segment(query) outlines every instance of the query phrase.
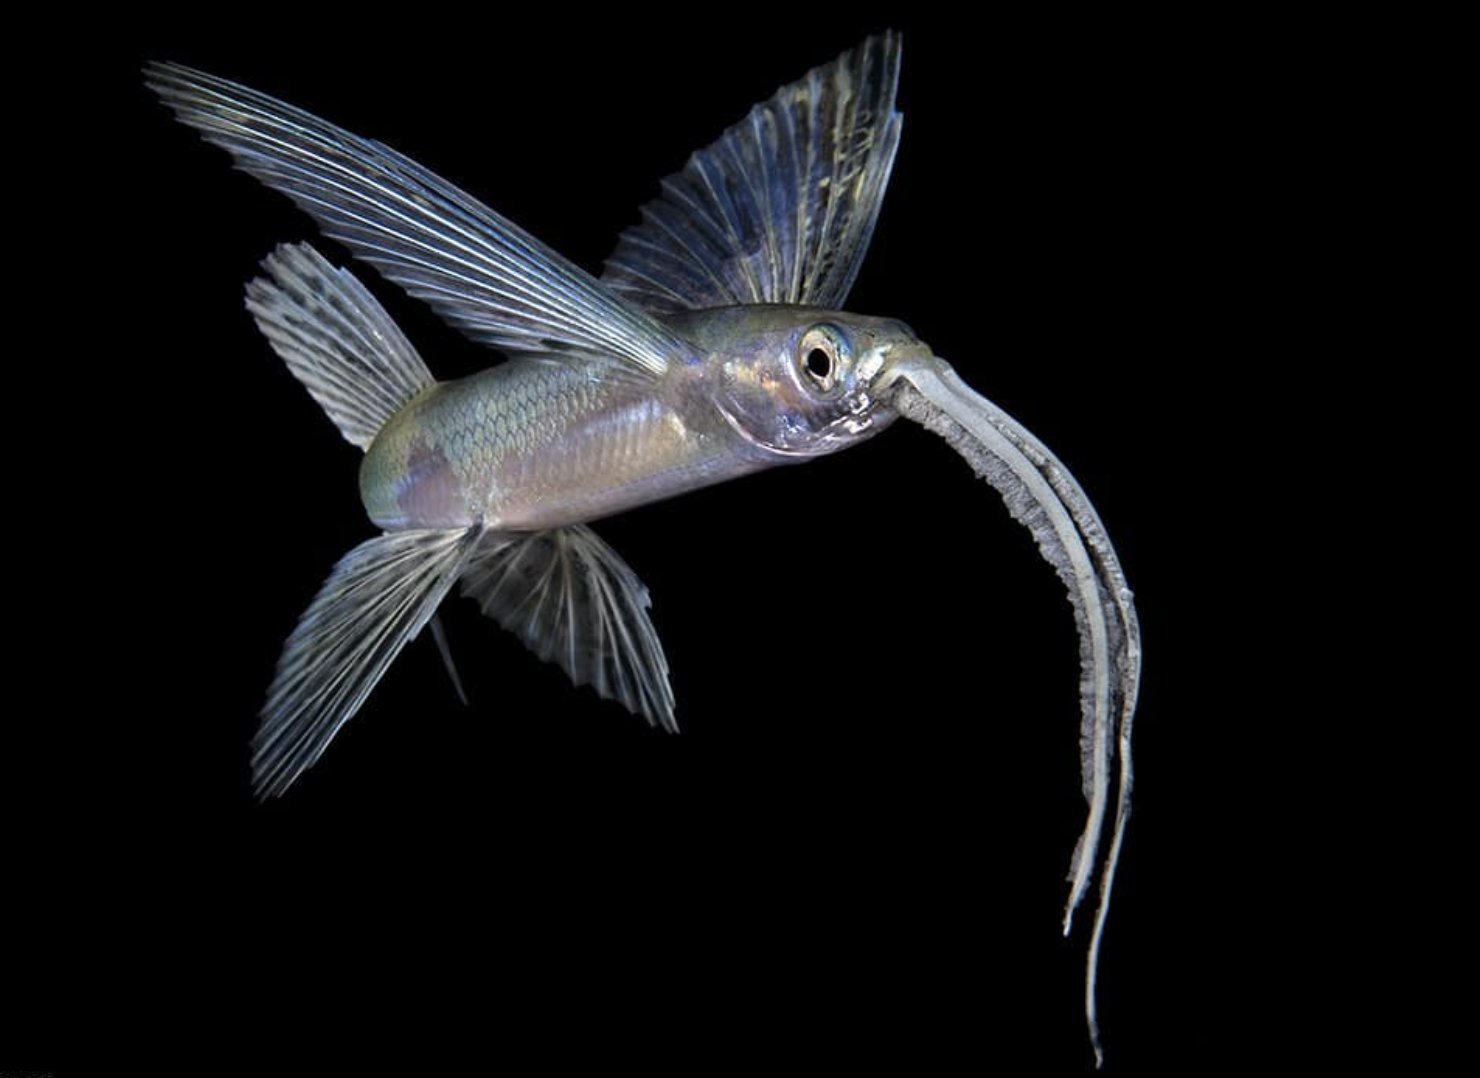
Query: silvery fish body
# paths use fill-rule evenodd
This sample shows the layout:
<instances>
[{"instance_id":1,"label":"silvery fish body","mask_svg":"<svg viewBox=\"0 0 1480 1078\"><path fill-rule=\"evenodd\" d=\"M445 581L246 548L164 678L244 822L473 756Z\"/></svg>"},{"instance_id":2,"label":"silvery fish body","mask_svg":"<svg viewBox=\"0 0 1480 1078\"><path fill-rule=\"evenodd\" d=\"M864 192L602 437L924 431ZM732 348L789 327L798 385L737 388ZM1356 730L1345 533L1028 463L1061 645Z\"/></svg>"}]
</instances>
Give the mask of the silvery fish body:
<instances>
[{"instance_id":1,"label":"silvery fish body","mask_svg":"<svg viewBox=\"0 0 1480 1078\"><path fill-rule=\"evenodd\" d=\"M900 40L890 32L867 41L774 94L667 180L596 279L472 197L393 150L242 85L173 64L149 65L147 81L179 118L231 153L239 167L296 201L331 237L474 339L507 354L507 361L467 378L441 383L361 281L304 243L279 246L247 289L247 306L274 349L350 442L365 451L358 483L369 519L382 530L340 560L285 644L253 744L254 786L261 797L282 794L315 762L409 640L429 624L457 683L434 613L454 587L572 678L666 729L677 730L666 660L649 617L647 589L587 522L714 483L856 445L902 416L942 435L1003 497L1065 584L1075 617L1081 654L1081 763L1089 817L1072 861L1064 932L1101 865L1101 893L1087 959L1085 1010L1098 1057L1094 983L1108 900L1131 803L1131 733L1140 673L1139 630L1129 587L1099 516L1067 469L1030 432L967 386L902 323L843 311L872 234L899 140L902 119L894 107Z\"/></svg>"},{"instance_id":2,"label":"silvery fish body","mask_svg":"<svg viewBox=\"0 0 1480 1078\"><path fill-rule=\"evenodd\" d=\"M673 365L659 381L612 377L607 363L598 359L519 358L460 380L438 383L400 409L377 435L363 461L359 486L371 521L386 529L468 527L532 532L579 523L848 444L884 428L896 415L867 390L867 366L920 345L903 323L795 306L754 305L702 310L665 318L705 358ZM767 377L788 381L803 377L787 357L796 354L808 329L825 326L846 356L864 355L863 364L840 365L836 398L827 409L803 400L804 386L792 385L796 399L791 410L777 409Z\"/></svg>"}]
</instances>

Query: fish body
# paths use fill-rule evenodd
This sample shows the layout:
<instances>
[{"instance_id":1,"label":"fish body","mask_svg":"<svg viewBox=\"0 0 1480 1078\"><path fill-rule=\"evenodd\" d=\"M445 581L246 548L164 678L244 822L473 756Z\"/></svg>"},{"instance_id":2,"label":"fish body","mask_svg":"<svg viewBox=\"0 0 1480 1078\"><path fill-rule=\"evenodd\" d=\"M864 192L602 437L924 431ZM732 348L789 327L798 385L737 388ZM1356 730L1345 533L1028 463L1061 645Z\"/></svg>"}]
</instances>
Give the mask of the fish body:
<instances>
[{"instance_id":1,"label":"fish body","mask_svg":"<svg viewBox=\"0 0 1480 1078\"><path fill-rule=\"evenodd\" d=\"M604 357L525 356L464 378L434 385L392 415L368 449L360 470L360 493L371 521L386 530L474 526L511 531L533 531L582 523L779 464L794 463L853 444L889 425L896 413L869 391L873 373L904 351L929 352L902 323L798 306L754 305L695 310L664 319L693 346L656 381L623 377L620 367ZM822 401L813 396L817 381L796 358L809 331L820 337L836 385Z\"/></svg>"},{"instance_id":2,"label":"fish body","mask_svg":"<svg viewBox=\"0 0 1480 1078\"><path fill-rule=\"evenodd\" d=\"M395 414L362 460L360 491L370 519L383 529L484 526L493 529L531 531L584 522L751 470L756 466L735 456L731 432L700 408L686 407L678 388L651 388L605 377L605 362L567 363L517 359L471 376L437 385Z\"/></svg>"},{"instance_id":3,"label":"fish body","mask_svg":"<svg viewBox=\"0 0 1480 1078\"><path fill-rule=\"evenodd\" d=\"M358 482L366 512L379 531L339 560L284 645L253 744L253 784L260 797L284 794L322 754L408 642L430 624L455 683L457 678L434 614L456 590L548 661L657 726L676 731L675 705L645 586L588 522L772 466L798 463L860 443L902 416L941 435L1003 498L1065 585L1078 629L1081 665L1081 764L1088 819L1071 861L1065 933L1099 866L1100 896L1086 961L1085 1012L1098 1059L1095 980L1112 882L1130 811L1132 726L1141 670L1140 636L1131 592L1100 517L1066 467L1023 426L969 387L902 322L848 313L845 301L867 250L899 141L902 119L894 107L901 39L886 32L773 93L670 178L618 242L599 280L456 187L396 151L245 86L174 64L149 65L145 78L178 118L230 153L239 167L295 201L329 236L466 334L510 358L469 378L440 382L359 278L304 243L279 245L247 288L247 306L274 349L350 443L365 451Z\"/></svg>"}]
</instances>

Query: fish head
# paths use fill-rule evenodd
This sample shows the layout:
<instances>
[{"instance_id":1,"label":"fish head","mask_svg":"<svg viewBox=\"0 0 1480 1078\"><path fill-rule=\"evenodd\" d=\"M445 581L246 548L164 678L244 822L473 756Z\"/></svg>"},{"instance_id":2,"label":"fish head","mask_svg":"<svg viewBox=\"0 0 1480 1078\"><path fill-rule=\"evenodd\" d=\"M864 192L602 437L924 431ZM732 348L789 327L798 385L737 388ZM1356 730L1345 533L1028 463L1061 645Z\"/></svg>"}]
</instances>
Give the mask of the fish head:
<instances>
[{"instance_id":1,"label":"fish head","mask_svg":"<svg viewBox=\"0 0 1480 1078\"><path fill-rule=\"evenodd\" d=\"M752 445L768 455L803 458L835 452L879 432L897 417L881 390L890 369L905 357L930 357L930 351L902 321L801 306L751 305L694 312L681 329L708 355L708 392L728 423Z\"/></svg>"}]
</instances>

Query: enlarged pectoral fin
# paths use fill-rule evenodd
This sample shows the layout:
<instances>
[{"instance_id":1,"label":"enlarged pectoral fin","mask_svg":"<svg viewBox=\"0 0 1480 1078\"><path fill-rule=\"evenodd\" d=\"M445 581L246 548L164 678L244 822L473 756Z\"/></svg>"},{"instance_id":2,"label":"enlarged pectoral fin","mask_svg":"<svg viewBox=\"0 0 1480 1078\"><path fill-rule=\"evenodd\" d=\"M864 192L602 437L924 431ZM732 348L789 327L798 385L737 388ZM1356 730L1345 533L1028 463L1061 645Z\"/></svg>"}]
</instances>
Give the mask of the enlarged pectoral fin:
<instances>
[{"instance_id":1,"label":"enlarged pectoral fin","mask_svg":"<svg viewBox=\"0 0 1480 1078\"><path fill-rule=\"evenodd\" d=\"M1000 493L1013 516L1030 529L1042 553L1067 586L1080 637L1082 728L1081 743L1083 787L1090 811L1070 868L1071 887L1063 928L1068 934L1073 913L1086 893L1096 863L1110 796L1112 763L1118 760L1117 805L1112 839L1103 867L1099 904L1087 959L1086 1013L1097 1058L1102 1058L1094 1003L1097 964L1114 876L1130 811L1132 783L1131 732L1139 685L1141 654L1139 628L1129 587L1103 524L1080 486L1057 458L1018 422L963 383L947 363L934 359L905 361L897 369L892 404L902 415L941 435Z\"/></svg>"},{"instance_id":2,"label":"enlarged pectoral fin","mask_svg":"<svg viewBox=\"0 0 1480 1078\"><path fill-rule=\"evenodd\" d=\"M603 697L617 700L634 713L671 732L677 731L666 659L647 612L651 601L644 585L615 552L586 526L580 525L525 535L486 534L461 572L461 593L477 600L483 612L520 637L541 659L559 664L577 685L591 685Z\"/></svg>"},{"instance_id":3,"label":"enlarged pectoral fin","mask_svg":"<svg viewBox=\"0 0 1480 1078\"><path fill-rule=\"evenodd\" d=\"M715 306L766 303L842 308L870 241L898 145L902 118L894 107L900 59L901 36L886 31L779 90L707 148L693 154L682 171L662 181L662 195L642 208L642 223L624 231L607 263L602 282L651 311L664 313Z\"/></svg>"},{"instance_id":4,"label":"enlarged pectoral fin","mask_svg":"<svg viewBox=\"0 0 1480 1078\"><path fill-rule=\"evenodd\" d=\"M628 370L657 378L687 347L646 313L622 300L581 269L452 184L381 143L356 136L305 111L231 81L175 64L149 64L147 82L180 119L232 154L239 168L289 197L330 235L475 339L504 350L547 354L567 351L618 358Z\"/></svg>"},{"instance_id":5,"label":"enlarged pectoral fin","mask_svg":"<svg viewBox=\"0 0 1480 1078\"><path fill-rule=\"evenodd\" d=\"M478 530L397 531L362 543L341 559L287 640L262 712L262 724L253 742L253 785L259 797L280 795L317 760L341 727L354 715L402 648L424 626L457 578L459 569L477 544Z\"/></svg>"}]
</instances>

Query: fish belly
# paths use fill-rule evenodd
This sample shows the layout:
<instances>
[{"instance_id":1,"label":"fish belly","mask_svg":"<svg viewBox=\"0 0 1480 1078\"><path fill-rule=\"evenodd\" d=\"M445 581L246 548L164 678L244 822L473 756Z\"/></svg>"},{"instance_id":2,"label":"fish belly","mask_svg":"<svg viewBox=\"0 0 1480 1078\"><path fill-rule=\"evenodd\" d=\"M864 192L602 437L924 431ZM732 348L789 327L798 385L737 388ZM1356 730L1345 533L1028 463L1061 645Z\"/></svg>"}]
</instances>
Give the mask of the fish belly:
<instances>
[{"instance_id":1,"label":"fish belly","mask_svg":"<svg viewBox=\"0 0 1480 1078\"><path fill-rule=\"evenodd\" d=\"M612 377L608 367L563 361L514 361L459 381L439 383L395 414L369 448L359 474L362 498L370 518L383 529L466 527L475 524L504 530L533 531L591 520L751 471L755 466L736 451L731 432L720 418L686 416L651 388Z\"/></svg>"}]
</instances>

